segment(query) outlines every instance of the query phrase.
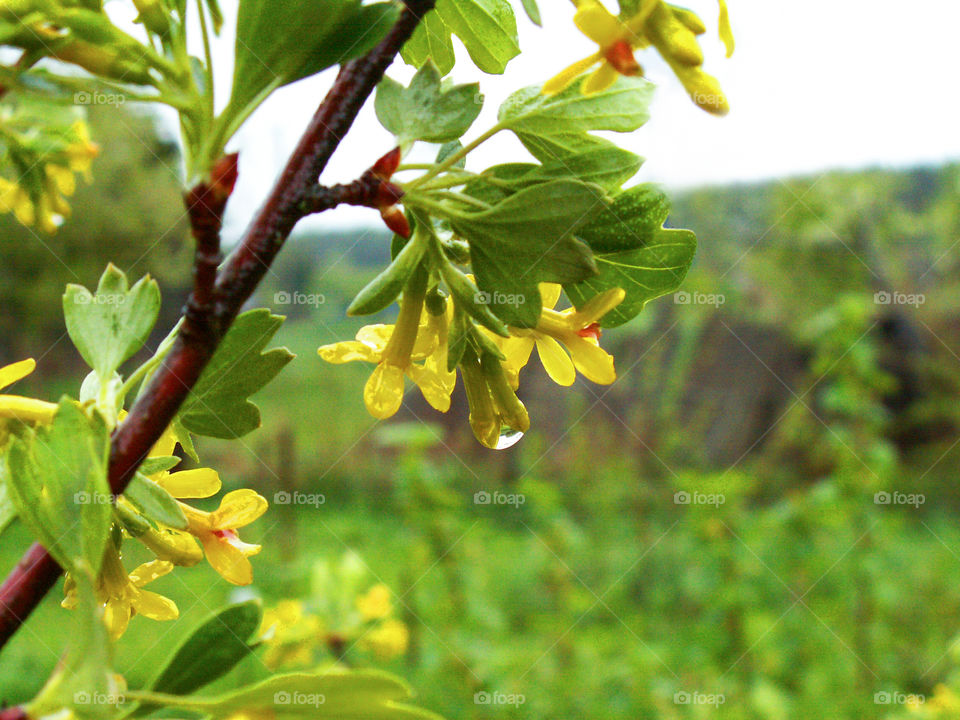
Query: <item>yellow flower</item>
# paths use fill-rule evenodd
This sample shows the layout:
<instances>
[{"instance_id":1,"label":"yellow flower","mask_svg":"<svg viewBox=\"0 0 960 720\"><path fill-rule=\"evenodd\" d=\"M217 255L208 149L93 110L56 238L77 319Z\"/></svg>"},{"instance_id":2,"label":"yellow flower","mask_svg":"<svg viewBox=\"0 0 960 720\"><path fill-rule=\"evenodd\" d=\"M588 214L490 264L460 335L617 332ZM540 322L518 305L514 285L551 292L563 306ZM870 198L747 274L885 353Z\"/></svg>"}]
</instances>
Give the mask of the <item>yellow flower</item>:
<instances>
[{"instance_id":1,"label":"yellow flower","mask_svg":"<svg viewBox=\"0 0 960 720\"><path fill-rule=\"evenodd\" d=\"M359 360L378 364L364 387L364 402L370 414L379 419L386 419L398 412L403 400L405 377L409 377L420 389L425 399L437 410L445 413L450 407L450 397L455 385L455 373L447 370L447 336L452 307L449 302L443 315L434 316L424 306L422 293L404 297L396 325L374 325L361 328L354 341L346 341L320 347L318 353L325 361L338 364Z\"/></svg>"},{"instance_id":2,"label":"yellow flower","mask_svg":"<svg viewBox=\"0 0 960 720\"><path fill-rule=\"evenodd\" d=\"M511 385L504 367L496 356L486 352L479 358L469 348L465 353L460 365L469 406L469 423L475 436L481 444L492 449L500 448L503 435L528 432L530 425L529 415L524 405L517 397L514 389Z\"/></svg>"},{"instance_id":3,"label":"yellow flower","mask_svg":"<svg viewBox=\"0 0 960 720\"><path fill-rule=\"evenodd\" d=\"M356 601L357 608L365 621L380 619L389 615L392 611L391 595L388 586L381 584L377 584L370 589L367 593L357 598Z\"/></svg>"},{"instance_id":4,"label":"yellow flower","mask_svg":"<svg viewBox=\"0 0 960 720\"><path fill-rule=\"evenodd\" d=\"M283 600L274 608L265 610L261 631L267 649L264 656L264 662L267 667L273 669L282 667L307 666L313 662L314 651L320 640L320 621L316 616L304 613L302 602L294 600Z\"/></svg>"},{"instance_id":5,"label":"yellow flower","mask_svg":"<svg viewBox=\"0 0 960 720\"><path fill-rule=\"evenodd\" d=\"M577 3L578 8L573 21L580 31L600 47L597 52L569 66L544 84L543 93L554 94L563 90L585 71L599 64L598 68L587 78L582 87L584 94L599 92L611 86L620 74L631 76L638 74L642 71L633 54L633 48L641 43L641 38L632 29L630 24L625 23L611 13L598 0L584 0Z\"/></svg>"},{"instance_id":6,"label":"yellow flower","mask_svg":"<svg viewBox=\"0 0 960 720\"><path fill-rule=\"evenodd\" d=\"M6 436L6 425L9 420L18 420L22 422L45 423L51 422L57 410L57 405L36 399L19 396L0 394L0 445ZM0 391L31 374L37 365L33 359L28 359L0 368Z\"/></svg>"},{"instance_id":7,"label":"yellow flower","mask_svg":"<svg viewBox=\"0 0 960 720\"><path fill-rule=\"evenodd\" d=\"M219 475L215 470L208 468L198 468L196 469L173 472L165 470L150 476L151 480L159 485L176 499L188 499L207 498L217 494L221 488L221 481ZM169 457L174 455L177 439L171 425L166 430L151 450L148 458Z\"/></svg>"},{"instance_id":8,"label":"yellow flower","mask_svg":"<svg viewBox=\"0 0 960 720\"><path fill-rule=\"evenodd\" d=\"M260 552L261 546L242 542L236 530L252 523L266 512L269 503L261 496L250 489L241 489L225 495L218 510L208 513L184 504L180 504L188 521L188 531L200 540L209 564L228 582L238 585L251 584L253 577L252 567L248 558Z\"/></svg>"},{"instance_id":9,"label":"yellow flower","mask_svg":"<svg viewBox=\"0 0 960 720\"><path fill-rule=\"evenodd\" d=\"M390 659L406 653L409 643L409 630L404 622L396 619L388 619L365 635L361 643L382 659Z\"/></svg>"},{"instance_id":10,"label":"yellow flower","mask_svg":"<svg viewBox=\"0 0 960 720\"><path fill-rule=\"evenodd\" d=\"M511 337L506 339L491 335L506 357L505 368L513 386L517 388L519 371L526 365L535 346L542 364L550 377L559 385L570 386L575 380L577 371L593 382L600 384L612 384L616 378L614 359L599 346L599 320L624 300L625 292L619 288L613 288L593 298L578 312L574 307L559 313L553 309L560 296L561 286L543 282L540 287L544 307L536 328L530 329L510 328Z\"/></svg>"},{"instance_id":11,"label":"yellow flower","mask_svg":"<svg viewBox=\"0 0 960 720\"><path fill-rule=\"evenodd\" d=\"M599 66L582 84L582 93L589 94L602 91L614 83L619 75L642 75L642 69L634 58L634 49L653 46L669 65L696 104L706 111L720 115L726 114L730 108L716 79L702 71L703 55L696 38L707 29L694 13L658 0L642 0L635 15L626 20L619 19L597 0L573 0L578 7L574 20L580 31L598 45L597 52L569 66L544 84L543 93L550 94L561 92L586 70ZM719 31L729 57L735 48L726 1L719 0L720 12Z\"/></svg>"},{"instance_id":12,"label":"yellow flower","mask_svg":"<svg viewBox=\"0 0 960 720\"><path fill-rule=\"evenodd\" d=\"M176 619L179 614L176 604L170 599L140 588L174 569L171 563L157 560L141 565L128 575L122 565L119 553L114 545L110 543L104 557L103 565L96 586L97 598L104 606L104 621L112 638L116 639L123 635L132 617L138 614L157 621ZM68 574L65 584L65 597L61 604L64 608L73 609L79 601L75 581Z\"/></svg>"}]
</instances>

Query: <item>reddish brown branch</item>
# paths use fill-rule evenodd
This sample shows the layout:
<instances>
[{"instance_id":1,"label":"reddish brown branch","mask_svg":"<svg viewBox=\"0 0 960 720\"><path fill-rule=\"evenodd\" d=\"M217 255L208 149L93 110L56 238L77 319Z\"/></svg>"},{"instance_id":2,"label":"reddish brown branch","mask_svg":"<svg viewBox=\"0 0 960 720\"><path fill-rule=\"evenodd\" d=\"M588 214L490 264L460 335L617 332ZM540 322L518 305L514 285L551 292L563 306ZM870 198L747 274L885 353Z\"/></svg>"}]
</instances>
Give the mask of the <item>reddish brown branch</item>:
<instances>
[{"instance_id":1,"label":"reddish brown branch","mask_svg":"<svg viewBox=\"0 0 960 720\"><path fill-rule=\"evenodd\" d=\"M285 169L236 250L212 282L209 247L199 247L194 289L186 314L187 322L193 316L193 330L181 331L166 360L112 437L109 476L112 492L121 493L146 455L176 414L245 301L251 296L297 222L306 215L303 204L315 187L321 173L380 79L425 13L431 10L436 0L406 0L397 22L380 44L363 57L345 64L304 134ZM60 569L38 544L32 547L0 588L0 646L1 648L59 578ZM208 217L192 228L203 237L210 230ZM216 212L216 206L201 192L204 202L193 205Z\"/></svg>"}]
</instances>

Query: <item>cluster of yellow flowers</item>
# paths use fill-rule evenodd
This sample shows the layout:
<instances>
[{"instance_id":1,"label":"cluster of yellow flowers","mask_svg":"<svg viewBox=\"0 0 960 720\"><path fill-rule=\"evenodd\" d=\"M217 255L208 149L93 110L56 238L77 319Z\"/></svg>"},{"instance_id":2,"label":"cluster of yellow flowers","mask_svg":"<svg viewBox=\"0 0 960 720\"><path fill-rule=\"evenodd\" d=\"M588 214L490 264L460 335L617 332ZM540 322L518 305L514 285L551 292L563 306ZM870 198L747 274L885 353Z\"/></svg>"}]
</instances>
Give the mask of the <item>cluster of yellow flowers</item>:
<instances>
[{"instance_id":1,"label":"cluster of yellow flowers","mask_svg":"<svg viewBox=\"0 0 960 720\"><path fill-rule=\"evenodd\" d=\"M613 358L599 346L601 318L624 300L625 292L617 287L602 293L578 310L572 308L559 312L553 309L563 289L558 284L542 283L539 288L544 304L537 326L531 329L509 328L510 338L503 338L487 332L504 357L502 361L489 354L479 357L469 349L459 364L470 409L469 423L477 439L487 447L496 448L505 432L526 432L531 424L526 409L516 395L520 372L527 364L535 346L549 377L562 386L573 385L577 371L593 382L610 385L616 378ZM453 303L444 298L439 314L420 297L405 293L396 325L368 325L357 332L356 339L319 347L319 355L330 363L343 363L359 360L377 364L363 391L366 408L376 418L385 419L394 415L401 407L407 376L419 387L425 399L438 411L447 412L456 382L456 373L447 369L449 327L453 317Z\"/></svg>"},{"instance_id":2,"label":"cluster of yellow flowers","mask_svg":"<svg viewBox=\"0 0 960 720\"><path fill-rule=\"evenodd\" d=\"M186 531L159 525L136 537L155 554L156 559L140 566L128 574L122 564L118 543L109 542L96 586L98 598L105 608L105 621L112 636L116 638L123 634L133 616L139 614L155 620L169 620L178 617L177 607L171 600L142 589L144 585L172 571L175 566L194 566L205 557L216 572L229 582L238 585L250 584L254 578L249 557L258 553L261 547L240 541L238 530L256 520L266 512L268 505L263 497L249 489L234 490L224 496L218 509L211 512L202 511L182 501L212 497L221 490L219 474L208 467L176 472L163 470L148 477L176 499L188 522ZM44 424L51 423L58 406L39 400L18 396L0 394L0 446L4 445L10 421ZM0 368L0 390L30 374L36 368L33 359ZM149 454L150 459L172 457L178 440L172 429L168 428ZM73 608L79 600L74 579L67 577L63 607ZM124 497L117 499L118 513L134 509Z\"/></svg>"},{"instance_id":3,"label":"cluster of yellow flowers","mask_svg":"<svg viewBox=\"0 0 960 720\"><path fill-rule=\"evenodd\" d=\"M587 94L602 91L611 85L619 75L636 76L644 72L635 58L633 51L653 46L674 72L695 103L706 111L719 115L725 115L730 108L717 80L702 70L704 57L696 38L707 30L698 15L660 0L640 0L635 15L624 20L613 14L598 0L572 0L577 8L574 22L581 32L598 45L598 51L571 65L545 83L542 91L548 95L560 92L586 71L594 69L581 88ZM734 51L734 41L725 0L719 0L720 10L719 31L729 57Z\"/></svg>"},{"instance_id":4,"label":"cluster of yellow flowers","mask_svg":"<svg viewBox=\"0 0 960 720\"><path fill-rule=\"evenodd\" d=\"M98 153L98 147L90 141L87 125L78 120L71 129L75 139L52 161L41 161L42 174L35 187L25 185L22 178L14 181L0 176L0 213L13 212L18 221L27 226L35 226L48 233L54 233L58 226L58 219L69 215L71 210L65 198L73 195L76 189L76 174L81 174L89 181L92 161Z\"/></svg>"},{"instance_id":5,"label":"cluster of yellow flowers","mask_svg":"<svg viewBox=\"0 0 960 720\"><path fill-rule=\"evenodd\" d=\"M371 652L383 661L405 654L409 644L409 630L405 623L393 616L394 609L389 588L382 584L377 584L354 599L354 613L345 618L323 618L306 610L304 603L298 600L286 600L265 611L261 632L266 648L263 661L268 668L275 669L305 668L317 664L320 650L326 648L339 658L349 648L355 646Z\"/></svg>"}]
</instances>

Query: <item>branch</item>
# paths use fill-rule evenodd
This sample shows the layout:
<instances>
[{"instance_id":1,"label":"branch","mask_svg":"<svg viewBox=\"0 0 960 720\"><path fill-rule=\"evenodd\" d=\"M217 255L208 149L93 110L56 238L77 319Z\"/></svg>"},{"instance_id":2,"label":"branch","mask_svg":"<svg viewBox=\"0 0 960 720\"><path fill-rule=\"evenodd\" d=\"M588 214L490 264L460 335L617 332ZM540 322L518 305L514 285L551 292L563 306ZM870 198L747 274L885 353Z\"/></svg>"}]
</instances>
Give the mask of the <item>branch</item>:
<instances>
[{"instance_id":1,"label":"branch","mask_svg":"<svg viewBox=\"0 0 960 720\"><path fill-rule=\"evenodd\" d=\"M185 400L246 300L251 296L298 221L311 212L303 206L315 188L320 175L366 101L423 16L434 7L435 0L406 0L397 22L378 46L361 58L343 65L335 82L310 123L286 167L237 248L214 279L210 269L211 244L198 243L194 290L185 311L185 322L168 357L112 437L109 476L112 493L120 494ZM34 544L0 587L0 649L57 581L61 570L40 545ZM208 239L209 225L193 223L194 235ZM200 192L204 201L190 207L216 211L216 206L207 202L210 196ZM218 183L216 170L211 185Z\"/></svg>"}]
</instances>

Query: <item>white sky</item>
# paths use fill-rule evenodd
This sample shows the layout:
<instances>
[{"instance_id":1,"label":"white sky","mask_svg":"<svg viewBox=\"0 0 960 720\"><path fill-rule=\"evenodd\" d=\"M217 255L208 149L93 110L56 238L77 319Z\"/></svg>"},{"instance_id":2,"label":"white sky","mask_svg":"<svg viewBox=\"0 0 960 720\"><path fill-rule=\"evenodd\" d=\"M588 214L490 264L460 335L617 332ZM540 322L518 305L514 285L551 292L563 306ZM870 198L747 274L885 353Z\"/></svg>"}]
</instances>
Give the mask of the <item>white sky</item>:
<instances>
[{"instance_id":1,"label":"white sky","mask_svg":"<svg viewBox=\"0 0 960 720\"><path fill-rule=\"evenodd\" d=\"M649 124L621 142L648 160L638 179L675 188L810 173L829 168L931 163L960 158L960 82L956 79L960 64L960 3L955 0L804 0L728 0L738 49L733 59L726 59L716 33L717 6L713 0L688 0L687 5L698 12L711 30L702 39L708 72L718 77L730 100L732 112L723 120L710 116L692 105L667 68L649 50L637 56L658 87ZM241 151L241 180L228 219L228 236L240 233L265 194L333 78L331 71L277 92L251 119L232 144ZM519 87L539 83L570 62L591 52L591 43L572 27L573 6L564 0L540 0L545 28L537 29L520 13L521 47L526 51L512 62L504 76L486 76L466 60L452 74L459 83L479 80L488 102L471 135L490 125L501 100ZM324 175L326 183L352 179L392 145L391 136L378 125L370 102ZM217 50L219 89L225 96L230 86L233 29L229 18L222 45ZM519 146L505 138L491 142L482 154L483 163L517 160ZM369 210L346 208L324 217L324 223L372 220ZM389 74L405 82L413 72L398 59Z\"/></svg>"}]
</instances>

